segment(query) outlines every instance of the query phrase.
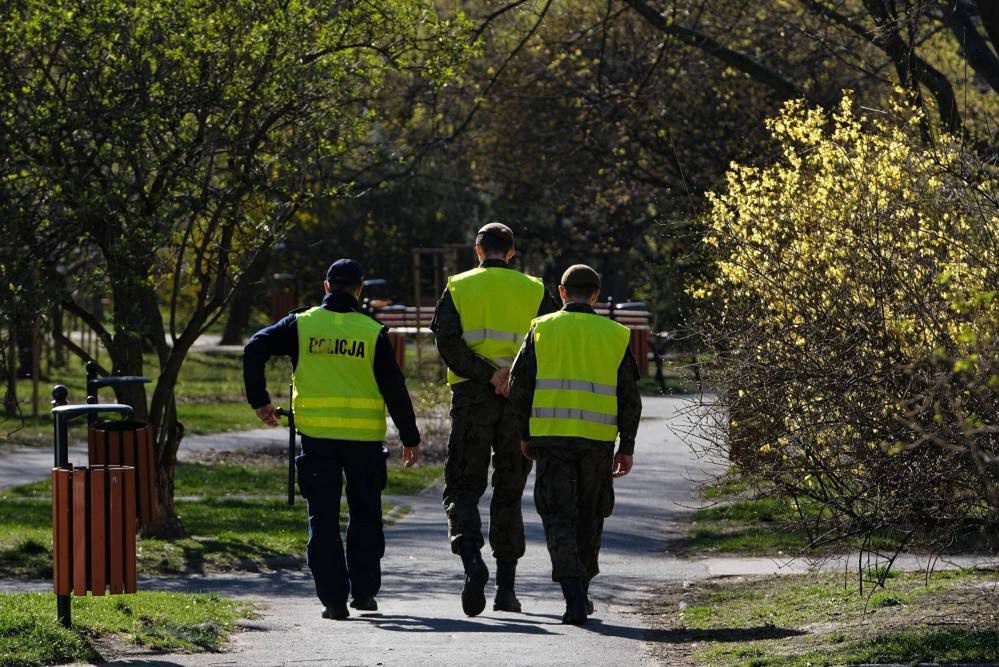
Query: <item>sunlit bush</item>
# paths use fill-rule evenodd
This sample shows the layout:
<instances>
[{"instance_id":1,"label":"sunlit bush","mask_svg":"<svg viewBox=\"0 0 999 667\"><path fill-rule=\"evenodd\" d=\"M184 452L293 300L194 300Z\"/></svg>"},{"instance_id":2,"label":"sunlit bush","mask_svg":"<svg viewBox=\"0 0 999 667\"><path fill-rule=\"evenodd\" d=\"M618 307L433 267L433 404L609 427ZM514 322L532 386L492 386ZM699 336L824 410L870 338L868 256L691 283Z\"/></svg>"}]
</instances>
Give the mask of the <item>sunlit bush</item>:
<instances>
[{"instance_id":1,"label":"sunlit bush","mask_svg":"<svg viewBox=\"0 0 999 667\"><path fill-rule=\"evenodd\" d=\"M710 195L707 242L718 252L718 279L696 289L697 296L716 300L722 314L705 335L724 355L720 399L725 421L715 446L724 449L742 472L809 511L800 512L817 545L839 543L848 537L943 548L973 528L991 536L998 507L996 437L999 366L995 361L999 316L996 300L999 227L996 170L953 138L939 137L932 146L918 136L916 115L905 108L857 113L848 95L834 112L790 102L768 126L782 159L766 167L732 165L724 191Z\"/></svg>"}]
</instances>

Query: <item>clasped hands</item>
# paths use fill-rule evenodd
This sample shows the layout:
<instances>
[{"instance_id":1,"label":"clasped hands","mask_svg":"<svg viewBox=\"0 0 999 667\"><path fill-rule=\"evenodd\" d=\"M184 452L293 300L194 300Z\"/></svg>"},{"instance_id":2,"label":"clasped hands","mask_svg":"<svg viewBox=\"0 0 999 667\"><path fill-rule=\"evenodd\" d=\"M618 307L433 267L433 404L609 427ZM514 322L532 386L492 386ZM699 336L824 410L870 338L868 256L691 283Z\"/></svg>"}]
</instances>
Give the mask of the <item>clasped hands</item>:
<instances>
[{"instance_id":1,"label":"clasped hands","mask_svg":"<svg viewBox=\"0 0 999 667\"><path fill-rule=\"evenodd\" d=\"M489 382L493 385L496 394L505 397L509 398L509 390L510 368L506 367L501 367L496 369Z\"/></svg>"}]
</instances>

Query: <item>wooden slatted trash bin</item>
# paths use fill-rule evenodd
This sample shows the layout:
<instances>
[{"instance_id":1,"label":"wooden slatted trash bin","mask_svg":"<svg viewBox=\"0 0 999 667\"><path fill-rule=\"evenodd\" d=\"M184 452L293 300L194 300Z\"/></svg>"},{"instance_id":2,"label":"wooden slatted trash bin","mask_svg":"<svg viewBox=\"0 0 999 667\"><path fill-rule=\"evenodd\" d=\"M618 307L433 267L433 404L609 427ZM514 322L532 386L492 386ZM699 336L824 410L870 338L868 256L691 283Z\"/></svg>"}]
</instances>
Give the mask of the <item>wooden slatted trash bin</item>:
<instances>
[{"instance_id":1,"label":"wooden slatted trash bin","mask_svg":"<svg viewBox=\"0 0 999 667\"><path fill-rule=\"evenodd\" d=\"M69 462L68 422L77 417L113 413L130 417L134 411L129 405L90 403L83 405L67 405L68 389L60 384L53 389L54 466L52 470L53 553L53 580L56 597L58 621L65 627L70 627L72 613L71 594L84 595L89 591L102 596L108 589L112 594L136 592L136 552L135 467L106 465L98 468L74 468Z\"/></svg>"},{"instance_id":2,"label":"wooden slatted trash bin","mask_svg":"<svg viewBox=\"0 0 999 667\"><path fill-rule=\"evenodd\" d=\"M135 593L137 589L136 560L136 536L135 468L127 466L103 466L94 468L78 467L71 470L63 468L52 468L53 520L53 579L56 596L83 596L90 592L94 595Z\"/></svg>"},{"instance_id":3,"label":"wooden slatted trash bin","mask_svg":"<svg viewBox=\"0 0 999 667\"><path fill-rule=\"evenodd\" d=\"M150 524L158 517L157 486L153 440L154 434L152 427L145 423L132 420L111 421L97 422L88 428L88 459L91 467L100 465L125 466L134 468L135 482L134 486L135 508L138 527Z\"/></svg>"}]
</instances>

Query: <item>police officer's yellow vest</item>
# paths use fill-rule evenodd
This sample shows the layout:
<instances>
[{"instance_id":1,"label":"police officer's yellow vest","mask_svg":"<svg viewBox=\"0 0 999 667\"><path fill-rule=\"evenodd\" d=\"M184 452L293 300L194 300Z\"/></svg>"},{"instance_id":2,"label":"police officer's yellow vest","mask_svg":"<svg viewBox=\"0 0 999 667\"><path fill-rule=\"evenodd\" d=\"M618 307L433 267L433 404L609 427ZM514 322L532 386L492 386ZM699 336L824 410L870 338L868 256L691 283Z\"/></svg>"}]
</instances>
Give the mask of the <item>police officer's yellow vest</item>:
<instances>
[{"instance_id":1,"label":"police officer's yellow vest","mask_svg":"<svg viewBox=\"0 0 999 667\"><path fill-rule=\"evenodd\" d=\"M363 314L354 312L337 313L318 306L297 315L299 349L297 366L294 374L292 402L296 429L303 434L317 438L365 441L383 441L386 433L385 406L374 373L375 347L382 325Z\"/></svg>"},{"instance_id":2,"label":"police officer's yellow vest","mask_svg":"<svg viewBox=\"0 0 999 667\"><path fill-rule=\"evenodd\" d=\"M618 370L630 341L629 329L604 317L588 313L560 311L534 320L534 344L537 361L537 372L530 424L531 437L560 436L573 436L599 441L614 442L617 436L617 382Z\"/></svg>"},{"instance_id":3,"label":"police officer's yellow vest","mask_svg":"<svg viewBox=\"0 0 999 667\"><path fill-rule=\"evenodd\" d=\"M460 317L464 340L474 352L497 367L510 367L533 320L537 315L544 293L542 280L511 269L498 267L486 268L481 267L448 278L448 289ZM467 380L448 369L448 385L454 385Z\"/></svg>"}]
</instances>

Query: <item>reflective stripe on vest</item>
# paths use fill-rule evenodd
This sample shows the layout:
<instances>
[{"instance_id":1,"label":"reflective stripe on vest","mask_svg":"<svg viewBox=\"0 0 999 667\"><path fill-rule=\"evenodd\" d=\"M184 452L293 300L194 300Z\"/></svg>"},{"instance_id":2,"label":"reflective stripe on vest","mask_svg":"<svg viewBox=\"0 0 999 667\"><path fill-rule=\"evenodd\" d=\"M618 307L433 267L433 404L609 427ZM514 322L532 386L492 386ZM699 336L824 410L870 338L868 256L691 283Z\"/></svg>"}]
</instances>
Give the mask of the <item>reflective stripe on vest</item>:
<instances>
[{"instance_id":1,"label":"reflective stripe on vest","mask_svg":"<svg viewBox=\"0 0 999 667\"><path fill-rule=\"evenodd\" d=\"M475 353L497 367L510 367L533 320L536 316L544 295L544 288L541 280L512 269L499 267L480 268L448 278L448 289L460 317L464 340ZM448 369L448 384L454 385L466 380Z\"/></svg>"},{"instance_id":2,"label":"reflective stripe on vest","mask_svg":"<svg viewBox=\"0 0 999 667\"><path fill-rule=\"evenodd\" d=\"M625 327L604 317L589 313L561 311L534 320L534 346L537 359L537 372L530 424L531 437L562 436L612 442L617 438L617 373L630 340L630 331Z\"/></svg>"},{"instance_id":3,"label":"reflective stripe on vest","mask_svg":"<svg viewBox=\"0 0 999 667\"><path fill-rule=\"evenodd\" d=\"M479 329L463 333L463 339L469 343L487 340L492 340L504 342L511 342L518 344L523 341L523 336L513 332L501 331L490 329Z\"/></svg>"},{"instance_id":4,"label":"reflective stripe on vest","mask_svg":"<svg viewBox=\"0 0 999 667\"><path fill-rule=\"evenodd\" d=\"M542 419L554 419L577 420L588 421L600 424L616 425L617 421L617 416L575 408L532 408L532 417Z\"/></svg>"},{"instance_id":5,"label":"reflective stripe on vest","mask_svg":"<svg viewBox=\"0 0 999 667\"><path fill-rule=\"evenodd\" d=\"M293 402L296 430L311 437L342 440L383 441L386 433L385 407L374 373L374 357L377 340L383 326L366 315L354 312L339 313L317 307L297 315L299 354L293 381Z\"/></svg>"}]
</instances>

